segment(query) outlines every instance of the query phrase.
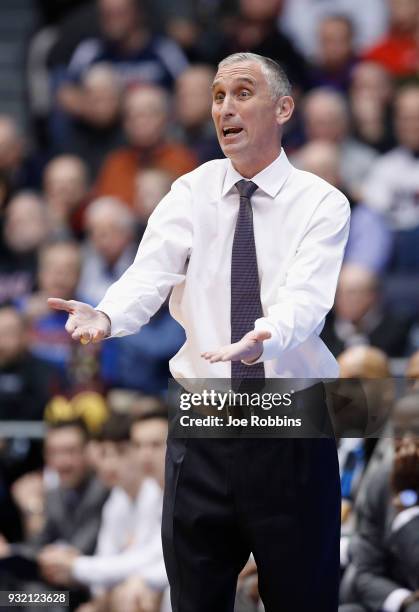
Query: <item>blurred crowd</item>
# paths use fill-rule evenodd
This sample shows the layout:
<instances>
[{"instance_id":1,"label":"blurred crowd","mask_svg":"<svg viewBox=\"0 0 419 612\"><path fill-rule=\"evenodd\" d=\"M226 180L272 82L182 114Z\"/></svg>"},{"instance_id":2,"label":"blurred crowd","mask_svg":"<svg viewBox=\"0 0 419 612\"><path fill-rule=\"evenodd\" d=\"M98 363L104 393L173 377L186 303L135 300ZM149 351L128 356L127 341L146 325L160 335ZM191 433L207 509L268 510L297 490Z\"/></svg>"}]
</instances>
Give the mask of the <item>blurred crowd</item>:
<instances>
[{"instance_id":1,"label":"blurred crowd","mask_svg":"<svg viewBox=\"0 0 419 612\"><path fill-rule=\"evenodd\" d=\"M66 313L48 310L46 297L82 300L96 306L110 285L130 266L150 215L176 178L211 159L222 156L211 120L211 85L218 61L231 52L247 50L271 57L283 65L292 83L297 110L283 137L287 155L298 168L315 173L345 192L352 210L350 234L333 310L325 321L322 338L340 362L343 377L419 379L419 17L419 0L60 0L31 0L39 15L38 26L27 42L27 126L19 125L12 115L0 115L0 421L44 421L48 424L43 443L24 437L0 439L0 557L10 555L10 542L20 542L15 557L21 573L37 567L37 579L48 585L70 585L80 612L119 610L150 612L168 609L165 575L156 535L161 514L162 464L168 361L184 343L184 331L170 316L167 302L138 334L84 347L72 341L65 330ZM360 610L394 612L419 610L412 593L419 593L419 542L416 512L403 522L394 518L404 510L393 501L404 488L419 491L419 443L395 441L388 435L378 441L357 437L339 442L344 522L342 541L343 603L360 605ZM236 612L261 610L254 564L250 561L241 578ZM410 395L400 409L419 413L418 397L408 383Z\"/></svg>"}]
</instances>

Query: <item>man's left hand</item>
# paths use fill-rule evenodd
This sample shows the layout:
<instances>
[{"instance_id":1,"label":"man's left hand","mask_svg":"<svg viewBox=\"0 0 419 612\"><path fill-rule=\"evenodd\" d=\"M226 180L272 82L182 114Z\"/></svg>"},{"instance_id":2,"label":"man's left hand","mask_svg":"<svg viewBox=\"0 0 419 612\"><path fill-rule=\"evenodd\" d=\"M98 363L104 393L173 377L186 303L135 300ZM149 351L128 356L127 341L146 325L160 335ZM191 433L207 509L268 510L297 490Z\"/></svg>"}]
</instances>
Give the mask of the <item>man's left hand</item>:
<instances>
[{"instance_id":1,"label":"man's left hand","mask_svg":"<svg viewBox=\"0 0 419 612\"><path fill-rule=\"evenodd\" d=\"M238 361L242 360L250 364L258 359L261 355L263 351L263 341L268 339L271 337L271 333L267 331L262 331L252 330L245 335L240 341L223 347L215 351L206 351L200 355L211 363L231 361Z\"/></svg>"}]
</instances>

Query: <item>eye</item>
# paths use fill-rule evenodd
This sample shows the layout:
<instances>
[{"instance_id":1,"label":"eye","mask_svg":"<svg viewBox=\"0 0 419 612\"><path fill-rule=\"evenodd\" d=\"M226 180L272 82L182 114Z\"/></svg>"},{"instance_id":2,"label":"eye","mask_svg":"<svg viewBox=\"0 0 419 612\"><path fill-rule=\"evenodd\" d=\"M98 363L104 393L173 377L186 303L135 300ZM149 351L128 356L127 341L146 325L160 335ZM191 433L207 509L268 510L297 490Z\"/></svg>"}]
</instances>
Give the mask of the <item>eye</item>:
<instances>
[{"instance_id":1,"label":"eye","mask_svg":"<svg viewBox=\"0 0 419 612\"><path fill-rule=\"evenodd\" d=\"M247 98L250 97L251 93L250 91L246 89L241 89L239 93L239 97L243 98Z\"/></svg>"},{"instance_id":2,"label":"eye","mask_svg":"<svg viewBox=\"0 0 419 612\"><path fill-rule=\"evenodd\" d=\"M218 92L214 94L214 100L215 102L219 102L223 100L224 98L224 94L222 92Z\"/></svg>"}]
</instances>

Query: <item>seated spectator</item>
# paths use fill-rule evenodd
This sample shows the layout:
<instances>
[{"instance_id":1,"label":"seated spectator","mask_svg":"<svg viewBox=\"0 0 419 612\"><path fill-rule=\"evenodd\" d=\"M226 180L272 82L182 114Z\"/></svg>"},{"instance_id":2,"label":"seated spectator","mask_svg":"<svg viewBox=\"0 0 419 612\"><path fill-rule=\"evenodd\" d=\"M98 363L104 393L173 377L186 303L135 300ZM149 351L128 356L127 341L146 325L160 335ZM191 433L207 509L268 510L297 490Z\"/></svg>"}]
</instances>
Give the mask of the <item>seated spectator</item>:
<instances>
[{"instance_id":1,"label":"seated spectator","mask_svg":"<svg viewBox=\"0 0 419 612\"><path fill-rule=\"evenodd\" d=\"M306 65L302 56L295 48L291 39L277 28L277 19L281 9L282 0L265 0L261 2L257 0L238 0L238 14L232 21L227 21L221 33L222 39L217 50L216 63L230 54L242 51L251 52L272 58L282 65L292 84L300 90L305 88L307 78Z\"/></svg>"},{"instance_id":2,"label":"seated spectator","mask_svg":"<svg viewBox=\"0 0 419 612\"><path fill-rule=\"evenodd\" d=\"M416 389L419 385L418 381L419 379L419 350L411 355L407 363L405 372L405 376L407 380L409 386Z\"/></svg>"},{"instance_id":3,"label":"seated spectator","mask_svg":"<svg viewBox=\"0 0 419 612\"><path fill-rule=\"evenodd\" d=\"M103 63L94 65L85 72L81 84L81 88L83 103L83 108L81 114L73 120L70 130L69 139L62 144L63 152L70 153L83 159L88 166L90 175L94 181L105 157L115 149L123 145L125 141L121 124L120 112L121 108L121 86L114 69L108 64Z\"/></svg>"},{"instance_id":4,"label":"seated spectator","mask_svg":"<svg viewBox=\"0 0 419 612\"><path fill-rule=\"evenodd\" d=\"M112 470L115 484L103 509L96 553L91 556L81 555L74 551L57 551L51 561L54 565L56 583L63 585L70 584L75 580L92 588L97 594L92 606L98 606L108 599L107 591L132 576L136 576L133 583L144 592L158 600L158 595L167 585L161 542L161 522L165 443L167 435L167 415L152 412L136 419L130 430L130 417L114 414L104 426L101 438L103 458L109 464L108 481ZM118 609L128 609L122 602L122 596L118 596Z\"/></svg>"},{"instance_id":5,"label":"seated spectator","mask_svg":"<svg viewBox=\"0 0 419 612\"><path fill-rule=\"evenodd\" d=\"M138 245L134 242L135 232L135 217L125 204L115 198L109 197L102 197L92 202L88 207L85 214L85 227L87 231L87 242L84 248L82 269L78 289L78 293L83 296L89 303L96 304L102 299L108 287L121 276L133 261Z\"/></svg>"},{"instance_id":6,"label":"seated spectator","mask_svg":"<svg viewBox=\"0 0 419 612\"><path fill-rule=\"evenodd\" d=\"M332 352L336 357L346 348L357 345L370 345L379 348L391 357L404 356L409 348L409 333L412 326L412 322L397 315L387 312L380 299L380 286L379 279L373 272L358 265L348 263L343 266L340 276L333 310L326 318L326 322L321 337Z\"/></svg>"},{"instance_id":7,"label":"seated spectator","mask_svg":"<svg viewBox=\"0 0 419 612\"><path fill-rule=\"evenodd\" d=\"M386 1L378 0L335 0L283 0L283 9L279 16L279 25L295 43L297 47L308 59L312 60L318 52L318 38L317 34L319 25L325 17L338 14L347 16L354 25L355 47L357 53L362 50L374 44L387 30L388 22Z\"/></svg>"},{"instance_id":8,"label":"seated spectator","mask_svg":"<svg viewBox=\"0 0 419 612\"><path fill-rule=\"evenodd\" d=\"M416 75L419 57L419 51L417 39L417 33L419 17L419 5L417 0L389 0L390 20L389 32L375 45L365 52L364 59L376 62L382 65L393 75L400 78Z\"/></svg>"},{"instance_id":9,"label":"seated spectator","mask_svg":"<svg viewBox=\"0 0 419 612\"><path fill-rule=\"evenodd\" d=\"M124 86L140 83L152 83L170 88L174 81L187 66L186 59L178 46L168 38L153 35L146 23L146 12L142 2L135 0L97 0L102 37L84 40L78 45L70 62L68 70L68 79L60 88L57 95L61 107L70 115L78 117L83 114L85 98L80 88L80 82L86 70L95 63L106 62L113 66Z\"/></svg>"},{"instance_id":10,"label":"seated spectator","mask_svg":"<svg viewBox=\"0 0 419 612\"><path fill-rule=\"evenodd\" d=\"M342 94L327 88L317 88L306 95L303 107L303 119L305 132L308 142L315 140L323 140L333 143L339 147L340 155L340 174L344 191L351 198L356 201L361 200L361 187L364 180L377 155L374 150L350 137L349 124L349 112L345 98Z\"/></svg>"},{"instance_id":11,"label":"seated spectator","mask_svg":"<svg viewBox=\"0 0 419 612\"><path fill-rule=\"evenodd\" d=\"M38 188L40 181L41 163L34 157L29 154L28 147L24 137L21 132L19 127L13 117L8 115L0 115L0 172L3 173L6 180L7 191L13 195L19 190L26 189Z\"/></svg>"},{"instance_id":12,"label":"seated spectator","mask_svg":"<svg viewBox=\"0 0 419 612\"><path fill-rule=\"evenodd\" d=\"M129 146L118 149L109 155L101 169L96 183L95 196L111 195L119 198L132 207L134 202L135 184L135 178L139 170L148 167L154 167L167 171L175 178L194 169L198 163L192 152L184 146L170 142L167 136L167 131L169 116L169 101L167 93L162 89L155 86L141 86L127 92L123 107L123 114L124 126Z\"/></svg>"},{"instance_id":13,"label":"seated spectator","mask_svg":"<svg viewBox=\"0 0 419 612\"><path fill-rule=\"evenodd\" d=\"M367 61L361 61L351 71L350 100L354 136L361 142L372 147L379 153L385 153L394 146L394 139L392 121L392 105L393 89L391 77L386 69L378 63Z\"/></svg>"},{"instance_id":14,"label":"seated spectator","mask_svg":"<svg viewBox=\"0 0 419 612\"><path fill-rule=\"evenodd\" d=\"M392 235L383 216L378 212L362 204L350 200L351 208L351 217L350 232L345 253L345 262L358 264L376 273L383 272L390 258L392 250ZM319 141L313 141L301 148L294 162L302 169L314 173L339 189L343 190L340 172L340 152L337 145L329 142Z\"/></svg>"},{"instance_id":15,"label":"seated spectator","mask_svg":"<svg viewBox=\"0 0 419 612\"><path fill-rule=\"evenodd\" d=\"M70 546L84 554L91 554L95 548L99 527L101 510L108 493L101 483L92 474L89 465L87 450L88 439L86 430L82 421L64 421L48 426L45 442L45 458L46 466L57 474L59 484L47 492L45 500L45 525L41 532L33 539L24 544L12 544L2 551L4 557L17 552L28 555L34 555L39 569L39 575L47 585L54 585L54 567L51 561L54 553ZM70 595L73 606L77 599L81 600L83 593L75 589ZM42 589L39 584L37 590Z\"/></svg>"},{"instance_id":16,"label":"seated spectator","mask_svg":"<svg viewBox=\"0 0 419 612\"><path fill-rule=\"evenodd\" d=\"M86 348L74 342L65 330L65 325L67 318L62 312L49 310L45 295L55 295L64 299L76 299L81 267L81 251L77 243L69 241L58 241L47 244L41 249L39 254L38 291L28 298L21 301L20 306L30 321L29 330L29 343L31 352L59 369L65 379L65 387L61 390L73 394L79 391L88 389L102 391L102 384L99 378L100 368L100 345L92 345Z\"/></svg>"},{"instance_id":17,"label":"seated spectator","mask_svg":"<svg viewBox=\"0 0 419 612\"><path fill-rule=\"evenodd\" d=\"M1 306L0 311L0 420L42 420L44 408L52 392L59 387L60 378L57 371L45 361L29 354L28 347L27 325L22 315L13 306Z\"/></svg>"},{"instance_id":18,"label":"seated spectator","mask_svg":"<svg viewBox=\"0 0 419 612\"><path fill-rule=\"evenodd\" d=\"M29 294L35 288L37 268L37 250L46 241L48 234L48 218L44 202L35 194L31 192L20 192L10 201L5 212L2 241L3 245L3 251L0 258L0 304L16 300Z\"/></svg>"},{"instance_id":19,"label":"seated spectator","mask_svg":"<svg viewBox=\"0 0 419 612\"><path fill-rule=\"evenodd\" d=\"M356 62L356 56L354 46L354 27L352 21L342 13L325 17L320 21L318 32L318 50L309 71L309 82L312 87L330 87L342 92L347 93L349 87L351 72Z\"/></svg>"},{"instance_id":20,"label":"seated spectator","mask_svg":"<svg viewBox=\"0 0 419 612\"><path fill-rule=\"evenodd\" d=\"M362 190L365 204L385 215L394 234L395 241L393 257L391 263L391 272L415 273L419 272L419 208L417 204L419 185L419 85L408 85L398 91L395 100L395 129L398 146L377 160L366 177Z\"/></svg>"},{"instance_id":21,"label":"seated spectator","mask_svg":"<svg viewBox=\"0 0 419 612\"><path fill-rule=\"evenodd\" d=\"M81 233L81 220L82 212L86 204L88 189L88 180L87 167L82 159L73 155L61 155L54 158L46 165L43 175L43 187L45 200L47 205L52 236L56 238L69 238L73 235L79 237Z\"/></svg>"},{"instance_id":22,"label":"seated spectator","mask_svg":"<svg viewBox=\"0 0 419 612\"><path fill-rule=\"evenodd\" d=\"M211 106L212 102L211 87L216 72L211 66L202 64L193 66L184 71L176 80L174 104L175 108L175 122L174 136L189 148L195 154L200 164L215 158L222 158L223 154L219 146L211 116Z\"/></svg>"},{"instance_id":23,"label":"seated spectator","mask_svg":"<svg viewBox=\"0 0 419 612\"><path fill-rule=\"evenodd\" d=\"M133 605L150 612L159 612L164 590L168 595L168 582L161 549L159 553L144 569L138 568L136 572L122 584L112 591L110 602L110 612L116 612L121 609L121 603L127 611ZM155 410L137 417L131 428L131 440L137 452L139 461L144 475L150 478L154 478L162 491L164 486L164 473L166 440L168 432L167 412ZM162 507L156 517L158 521L160 534L162 514L161 516ZM169 604L165 610L172 610Z\"/></svg>"},{"instance_id":24,"label":"seated spectator","mask_svg":"<svg viewBox=\"0 0 419 612\"><path fill-rule=\"evenodd\" d=\"M359 514L358 532L352 542L350 550L353 565L356 571L354 585L353 601L363 606L365 610L375 610L416 612L419 608L419 596L418 521L419 513L416 493L419 489L419 453L418 438L408 428L402 433L395 433L394 444L394 456L390 464L385 463L377 467ZM413 415L417 414L418 394L413 394L404 398L397 403L393 417L395 421L399 419L410 420Z\"/></svg>"}]
</instances>

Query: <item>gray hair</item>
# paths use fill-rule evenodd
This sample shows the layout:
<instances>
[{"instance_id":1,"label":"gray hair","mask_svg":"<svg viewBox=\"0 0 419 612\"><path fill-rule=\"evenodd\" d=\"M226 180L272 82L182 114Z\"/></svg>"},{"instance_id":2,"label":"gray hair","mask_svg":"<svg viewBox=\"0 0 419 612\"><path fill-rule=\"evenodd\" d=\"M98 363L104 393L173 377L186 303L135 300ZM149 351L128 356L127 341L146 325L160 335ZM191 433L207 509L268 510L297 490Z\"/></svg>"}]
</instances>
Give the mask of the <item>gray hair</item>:
<instances>
[{"instance_id":1,"label":"gray hair","mask_svg":"<svg viewBox=\"0 0 419 612\"><path fill-rule=\"evenodd\" d=\"M287 75L279 63L270 58L257 54L249 52L240 52L229 55L218 64L218 69L237 63L252 61L260 64L262 72L264 75L268 84L269 90L274 101L275 101L280 97L286 95L291 95L291 85Z\"/></svg>"},{"instance_id":2,"label":"gray hair","mask_svg":"<svg viewBox=\"0 0 419 612\"><path fill-rule=\"evenodd\" d=\"M105 216L112 217L120 228L132 232L134 231L135 220L135 216L123 201L118 198L111 196L102 196L91 202L86 210L85 217L85 221L88 228L98 219L99 220Z\"/></svg>"}]
</instances>

